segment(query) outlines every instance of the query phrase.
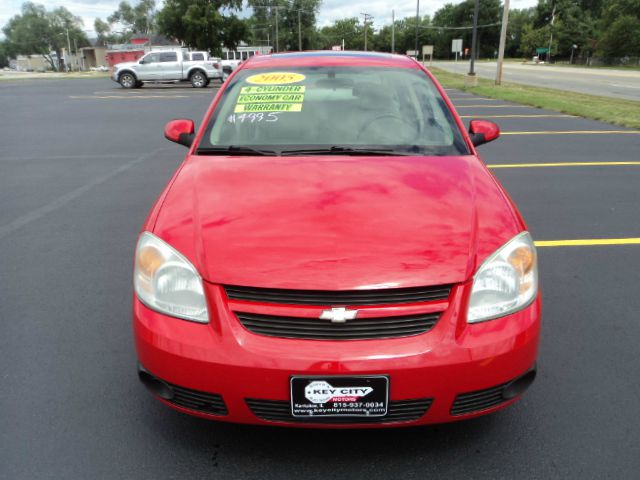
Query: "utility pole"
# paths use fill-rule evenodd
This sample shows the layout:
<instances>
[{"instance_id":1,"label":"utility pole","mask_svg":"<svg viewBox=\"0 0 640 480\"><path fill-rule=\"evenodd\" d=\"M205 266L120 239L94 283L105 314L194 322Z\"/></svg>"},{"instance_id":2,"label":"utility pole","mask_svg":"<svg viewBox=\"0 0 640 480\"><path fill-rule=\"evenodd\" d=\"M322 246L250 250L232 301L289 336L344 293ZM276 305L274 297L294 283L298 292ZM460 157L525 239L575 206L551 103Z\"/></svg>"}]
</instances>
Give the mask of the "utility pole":
<instances>
[{"instance_id":1,"label":"utility pole","mask_svg":"<svg viewBox=\"0 0 640 480\"><path fill-rule=\"evenodd\" d=\"M496 77L495 82L496 85L501 85L502 80L503 68L504 55L508 22L509 12L509 4L510 0L504 0L504 5L499 46Z\"/></svg>"},{"instance_id":2,"label":"utility pole","mask_svg":"<svg viewBox=\"0 0 640 480\"><path fill-rule=\"evenodd\" d=\"M391 52L392 54L395 53L395 12L396 11L392 10L392 39Z\"/></svg>"},{"instance_id":3,"label":"utility pole","mask_svg":"<svg viewBox=\"0 0 640 480\"><path fill-rule=\"evenodd\" d=\"M302 11L300 10L298 10L298 42L299 46L298 50L301 51L302 51L302 45L301 26L301 15Z\"/></svg>"},{"instance_id":4,"label":"utility pole","mask_svg":"<svg viewBox=\"0 0 640 480\"><path fill-rule=\"evenodd\" d=\"M419 0L417 0L416 18L415 37L415 49L416 61L418 58L418 39L420 23L419 10Z\"/></svg>"},{"instance_id":5,"label":"utility pole","mask_svg":"<svg viewBox=\"0 0 640 480\"><path fill-rule=\"evenodd\" d=\"M364 51L367 51L367 39L368 25L368 21L369 19L373 19L373 17L367 13L362 13L360 14L364 16Z\"/></svg>"},{"instance_id":6,"label":"utility pole","mask_svg":"<svg viewBox=\"0 0 640 480\"><path fill-rule=\"evenodd\" d=\"M550 24L551 28L550 29L550 35L549 48L547 56L547 63L551 64L551 53L553 37L553 26L554 24L556 7L554 5L552 12L552 14Z\"/></svg>"},{"instance_id":7,"label":"utility pole","mask_svg":"<svg viewBox=\"0 0 640 480\"><path fill-rule=\"evenodd\" d=\"M275 36L276 34L275 43L275 50L277 54L279 51L279 39L278 20L278 16L279 8L281 8L277 6L273 8L275 8L276 14L275 18L276 20L276 24L275 22L276 27Z\"/></svg>"},{"instance_id":8,"label":"utility pole","mask_svg":"<svg viewBox=\"0 0 640 480\"><path fill-rule=\"evenodd\" d=\"M477 86L478 82L476 74L474 70L475 59L476 55L477 35L478 20L479 12L479 0L475 0L473 23L472 40L471 54L470 65L470 70L466 78L465 82L465 86Z\"/></svg>"},{"instance_id":9,"label":"utility pole","mask_svg":"<svg viewBox=\"0 0 640 480\"><path fill-rule=\"evenodd\" d=\"M70 56L71 54L71 47L69 33L68 27L66 30L66 34L67 38L68 48L67 52L68 52L67 56ZM64 59L67 61L67 71L71 70L71 65L69 60L68 59Z\"/></svg>"}]
</instances>

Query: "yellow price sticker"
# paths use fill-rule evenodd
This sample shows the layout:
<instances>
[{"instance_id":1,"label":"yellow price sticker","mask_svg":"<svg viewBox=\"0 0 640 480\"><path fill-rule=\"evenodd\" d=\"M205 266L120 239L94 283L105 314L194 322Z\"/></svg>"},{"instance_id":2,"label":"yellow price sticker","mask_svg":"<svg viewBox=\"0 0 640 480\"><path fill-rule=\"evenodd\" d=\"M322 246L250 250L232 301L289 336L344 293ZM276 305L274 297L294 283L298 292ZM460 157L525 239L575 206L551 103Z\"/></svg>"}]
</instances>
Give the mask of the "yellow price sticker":
<instances>
[{"instance_id":1,"label":"yellow price sticker","mask_svg":"<svg viewBox=\"0 0 640 480\"><path fill-rule=\"evenodd\" d=\"M301 112L303 104L287 103L263 103L261 104L237 104L234 110L234 113L248 113L271 112Z\"/></svg>"},{"instance_id":2,"label":"yellow price sticker","mask_svg":"<svg viewBox=\"0 0 640 480\"><path fill-rule=\"evenodd\" d=\"M255 85L279 85L297 83L306 79L306 76L298 73L288 72L270 72L250 76L246 80L247 83Z\"/></svg>"}]
</instances>

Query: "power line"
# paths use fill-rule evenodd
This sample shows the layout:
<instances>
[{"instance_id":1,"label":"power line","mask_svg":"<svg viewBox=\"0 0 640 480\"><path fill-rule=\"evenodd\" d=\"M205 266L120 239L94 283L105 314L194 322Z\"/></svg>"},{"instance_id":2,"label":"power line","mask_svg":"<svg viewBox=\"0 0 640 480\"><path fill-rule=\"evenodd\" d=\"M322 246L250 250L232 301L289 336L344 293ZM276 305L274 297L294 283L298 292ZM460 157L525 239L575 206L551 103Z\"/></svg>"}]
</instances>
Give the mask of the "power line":
<instances>
[{"instance_id":1,"label":"power line","mask_svg":"<svg viewBox=\"0 0 640 480\"><path fill-rule=\"evenodd\" d=\"M457 27L450 27L436 26L433 25L429 26L418 26L422 29L443 30L470 30L474 28L473 26ZM477 28L484 28L498 26L502 24L502 22L497 22L497 23L478 25Z\"/></svg>"}]
</instances>

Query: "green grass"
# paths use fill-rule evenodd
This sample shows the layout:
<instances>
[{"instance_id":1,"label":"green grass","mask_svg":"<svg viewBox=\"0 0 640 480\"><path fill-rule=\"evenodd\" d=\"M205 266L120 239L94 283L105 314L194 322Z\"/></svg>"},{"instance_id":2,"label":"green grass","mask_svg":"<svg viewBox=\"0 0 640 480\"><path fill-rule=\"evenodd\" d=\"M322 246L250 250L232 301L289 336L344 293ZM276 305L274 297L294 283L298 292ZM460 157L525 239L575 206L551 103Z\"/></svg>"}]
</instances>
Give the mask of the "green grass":
<instances>
[{"instance_id":1,"label":"green grass","mask_svg":"<svg viewBox=\"0 0 640 480\"><path fill-rule=\"evenodd\" d=\"M635 101L596 96L566 91L536 87L511 83L504 83L500 86L496 86L492 80L479 78L479 83L478 87L464 88L464 75L452 73L433 67L429 69L446 88L454 88L478 95L560 112L640 130L640 102Z\"/></svg>"}]
</instances>

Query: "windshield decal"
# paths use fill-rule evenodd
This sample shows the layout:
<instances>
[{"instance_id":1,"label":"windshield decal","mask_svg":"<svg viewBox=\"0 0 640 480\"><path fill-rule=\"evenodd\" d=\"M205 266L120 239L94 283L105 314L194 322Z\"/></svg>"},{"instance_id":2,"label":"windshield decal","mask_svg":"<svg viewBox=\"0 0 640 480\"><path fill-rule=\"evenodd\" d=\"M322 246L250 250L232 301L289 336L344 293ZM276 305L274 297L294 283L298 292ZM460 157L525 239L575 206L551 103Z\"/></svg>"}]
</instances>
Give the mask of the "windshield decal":
<instances>
[{"instance_id":1,"label":"windshield decal","mask_svg":"<svg viewBox=\"0 0 640 480\"><path fill-rule=\"evenodd\" d=\"M255 85L277 85L297 83L306 79L306 76L298 73L286 72L270 72L250 76L246 80L247 83Z\"/></svg>"},{"instance_id":2,"label":"windshield decal","mask_svg":"<svg viewBox=\"0 0 640 480\"><path fill-rule=\"evenodd\" d=\"M242 87L234 109L234 113L271 112L301 112L304 100L306 90L306 86L302 85L268 85L270 86L248 87Z\"/></svg>"}]
</instances>

